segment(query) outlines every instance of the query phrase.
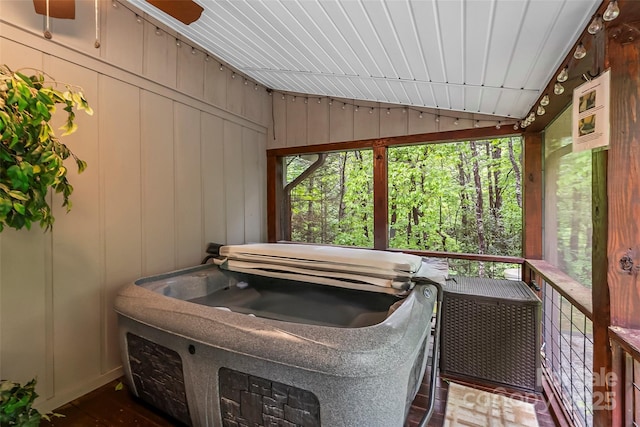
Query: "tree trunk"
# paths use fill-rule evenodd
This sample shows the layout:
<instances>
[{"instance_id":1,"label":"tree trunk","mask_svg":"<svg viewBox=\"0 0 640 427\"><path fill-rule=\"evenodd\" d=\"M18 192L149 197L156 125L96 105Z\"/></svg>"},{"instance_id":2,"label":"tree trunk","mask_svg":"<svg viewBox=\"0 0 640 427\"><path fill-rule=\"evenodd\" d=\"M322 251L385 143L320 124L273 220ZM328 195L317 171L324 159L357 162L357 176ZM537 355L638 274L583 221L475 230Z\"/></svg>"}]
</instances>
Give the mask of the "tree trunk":
<instances>
[{"instance_id":1,"label":"tree trunk","mask_svg":"<svg viewBox=\"0 0 640 427\"><path fill-rule=\"evenodd\" d=\"M520 168L518 162L516 162L513 149L513 139L509 138L508 142L509 158L511 162L515 175L515 185L516 197L518 206L522 209L522 200L521 179L521 175Z\"/></svg>"},{"instance_id":2,"label":"tree trunk","mask_svg":"<svg viewBox=\"0 0 640 427\"><path fill-rule=\"evenodd\" d=\"M475 203L475 210L477 234L478 252L480 254L486 253L486 247L484 231L483 202L482 184L480 174L478 159L478 150L475 142L471 140L470 145L472 153L473 171L476 198ZM484 274L484 267L483 263L479 263L479 274L482 278Z\"/></svg>"},{"instance_id":3,"label":"tree trunk","mask_svg":"<svg viewBox=\"0 0 640 427\"><path fill-rule=\"evenodd\" d=\"M345 152L340 155L341 160L339 164L340 177L339 180L339 203L338 218L339 222L344 218L345 212L345 206L344 199L346 188L346 179L345 175L346 171L346 166L348 153Z\"/></svg>"}]
</instances>

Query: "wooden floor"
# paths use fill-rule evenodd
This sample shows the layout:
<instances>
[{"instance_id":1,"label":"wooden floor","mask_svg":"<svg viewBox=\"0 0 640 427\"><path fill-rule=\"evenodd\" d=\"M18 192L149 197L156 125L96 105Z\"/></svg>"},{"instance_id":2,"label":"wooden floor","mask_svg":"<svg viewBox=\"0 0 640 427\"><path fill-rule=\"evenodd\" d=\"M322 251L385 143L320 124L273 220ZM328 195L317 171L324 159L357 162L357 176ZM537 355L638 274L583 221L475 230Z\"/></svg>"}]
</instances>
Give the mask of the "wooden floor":
<instances>
[{"instance_id":1,"label":"wooden floor","mask_svg":"<svg viewBox=\"0 0 640 427\"><path fill-rule=\"evenodd\" d=\"M52 422L43 422L41 426L80 427L94 426L98 427L121 426L153 427L180 426L181 424L171 419L133 396L125 386L120 390L116 390L120 380L110 383L56 410L55 413L65 416L61 418L52 417ZM428 373L412 405L405 427L418 427L428 405L429 377ZM446 379L438 378L434 411L428 425L430 427L439 427L443 426L445 414L448 383ZM535 406L538 420L540 427L553 427L557 425L549 411L542 396L538 397L532 401L532 397L528 396L527 400ZM488 388L470 384L465 385L492 391ZM521 394L515 393L512 397L517 398Z\"/></svg>"}]
</instances>

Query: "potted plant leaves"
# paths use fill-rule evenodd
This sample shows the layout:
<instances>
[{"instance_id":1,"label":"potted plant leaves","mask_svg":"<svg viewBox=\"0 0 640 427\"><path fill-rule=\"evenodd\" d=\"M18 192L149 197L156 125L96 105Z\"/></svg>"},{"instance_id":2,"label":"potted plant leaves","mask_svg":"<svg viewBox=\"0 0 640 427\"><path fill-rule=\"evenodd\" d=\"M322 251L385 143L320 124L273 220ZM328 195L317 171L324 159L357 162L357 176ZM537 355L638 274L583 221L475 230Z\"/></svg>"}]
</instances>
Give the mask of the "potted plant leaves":
<instances>
[{"instance_id":1,"label":"potted plant leaves","mask_svg":"<svg viewBox=\"0 0 640 427\"><path fill-rule=\"evenodd\" d=\"M80 89L72 85L58 83L42 72L37 70L28 76L24 70L14 72L5 65L0 65L0 232L7 226L17 229L25 228L29 229L34 221L46 230L50 230L54 222L50 206L46 198L49 188L62 195L64 208L71 209L70 195L74 189L67 179L67 171L63 160L72 157L80 173L88 166L69 150L67 146L59 141L50 123L57 106L61 106L66 115L66 121L61 128L63 136L73 133L77 128L75 122L75 110L83 110L90 115L93 113Z\"/></svg>"}]
</instances>

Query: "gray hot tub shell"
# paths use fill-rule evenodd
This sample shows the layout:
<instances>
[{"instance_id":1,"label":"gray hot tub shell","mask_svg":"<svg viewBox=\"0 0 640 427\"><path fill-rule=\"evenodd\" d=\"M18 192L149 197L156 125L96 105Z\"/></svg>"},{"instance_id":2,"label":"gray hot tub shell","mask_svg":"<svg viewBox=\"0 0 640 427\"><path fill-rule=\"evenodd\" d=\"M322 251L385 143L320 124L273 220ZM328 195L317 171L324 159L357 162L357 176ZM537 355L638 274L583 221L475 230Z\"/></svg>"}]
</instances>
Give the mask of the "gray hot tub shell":
<instances>
[{"instance_id":1,"label":"gray hot tub shell","mask_svg":"<svg viewBox=\"0 0 640 427\"><path fill-rule=\"evenodd\" d=\"M233 286L251 276L221 270L215 265L208 264L138 280L122 289L116 300L122 357L125 373L133 393L185 423L196 426L229 426L262 418L263 425L351 427L355 426L386 427L403 425L411 403L420 385L427 361L432 319L438 289L433 285L418 285L379 323L361 327L343 327L301 323L231 311L187 301L207 296L226 286ZM240 405L253 403L264 408L260 415L255 409ZM364 299L369 292L359 291Z\"/></svg>"}]
</instances>

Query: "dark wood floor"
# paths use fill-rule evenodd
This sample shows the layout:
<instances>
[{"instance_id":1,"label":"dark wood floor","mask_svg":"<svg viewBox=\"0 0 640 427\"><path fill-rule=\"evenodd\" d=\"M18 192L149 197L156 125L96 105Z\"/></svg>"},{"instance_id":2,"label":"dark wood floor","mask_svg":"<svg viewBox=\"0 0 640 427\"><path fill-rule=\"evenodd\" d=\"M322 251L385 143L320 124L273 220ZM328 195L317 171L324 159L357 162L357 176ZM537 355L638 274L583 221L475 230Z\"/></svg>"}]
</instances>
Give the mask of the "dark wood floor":
<instances>
[{"instance_id":1,"label":"dark wood floor","mask_svg":"<svg viewBox=\"0 0 640 427\"><path fill-rule=\"evenodd\" d=\"M122 426L154 427L177 426L181 424L167 417L161 412L147 405L132 395L125 385L121 390L116 390L120 380L110 383L90 393L59 408L54 412L65 416L61 418L53 417L51 422L43 422L41 426L78 427L85 427L94 426L99 427ZM418 427L428 405L429 386L428 373L412 405L405 427ZM429 427L441 427L444 422L448 384L446 379L438 378L434 412L428 424ZM535 406L538 420L540 427L553 427L557 425L549 411L542 394L532 400L530 395L527 400ZM477 388L493 391L489 388L476 385L470 385ZM514 398L518 398L519 394L515 393Z\"/></svg>"}]
</instances>

